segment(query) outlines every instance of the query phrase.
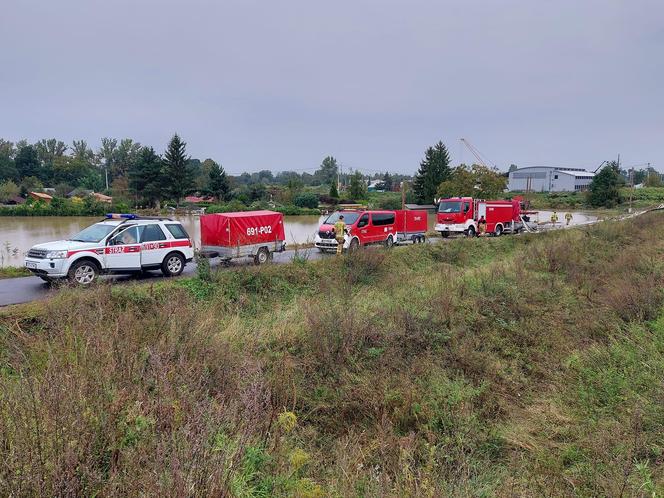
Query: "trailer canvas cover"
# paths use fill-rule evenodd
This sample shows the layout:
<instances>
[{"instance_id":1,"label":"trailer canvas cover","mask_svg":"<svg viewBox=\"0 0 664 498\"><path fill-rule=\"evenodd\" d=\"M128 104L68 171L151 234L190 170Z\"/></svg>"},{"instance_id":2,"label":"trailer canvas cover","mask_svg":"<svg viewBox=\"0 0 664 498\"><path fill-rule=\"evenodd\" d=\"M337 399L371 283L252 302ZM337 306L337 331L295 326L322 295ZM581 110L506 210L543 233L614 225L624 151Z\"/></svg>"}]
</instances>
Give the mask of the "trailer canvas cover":
<instances>
[{"instance_id":1,"label":"trailer canvas cover","mask_svg":"<svg viewBox=\"0 0 664 498\"><path fill-rule=\"evenodd\" d=\"M283 219L283 214L266 210L256 211L209 214L200 217L201 235L202 246L212 246L231 247L264 243L271 243L285 240L285 233Z\"/></svg>"}]
</instances>

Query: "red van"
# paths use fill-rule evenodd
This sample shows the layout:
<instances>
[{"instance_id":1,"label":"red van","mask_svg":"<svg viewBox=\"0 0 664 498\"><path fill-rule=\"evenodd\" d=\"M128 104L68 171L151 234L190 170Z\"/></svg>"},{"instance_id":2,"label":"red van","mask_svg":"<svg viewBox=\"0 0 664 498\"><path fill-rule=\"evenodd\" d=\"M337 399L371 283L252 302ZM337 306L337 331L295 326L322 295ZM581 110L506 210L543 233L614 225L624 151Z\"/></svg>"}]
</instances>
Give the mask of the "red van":
<instances>
[{"instance_id":1,"label":"red van","mask_svg":"<svg viewBox=\"0 0 664 498\"><path fill-rule=\"evenodd\" d=\"M389 248L398 243L405 241L416 243L424 242L427 225L426 213L421 211L363 210L345 210L332 213L321 225L315 239L315 246L324 252L336 252L337 244L334 225L342 214L346 225L346 233L344 237L344 248L351 251L359 247L374 244L382 244Z\"/></svg>"}]
</instances>

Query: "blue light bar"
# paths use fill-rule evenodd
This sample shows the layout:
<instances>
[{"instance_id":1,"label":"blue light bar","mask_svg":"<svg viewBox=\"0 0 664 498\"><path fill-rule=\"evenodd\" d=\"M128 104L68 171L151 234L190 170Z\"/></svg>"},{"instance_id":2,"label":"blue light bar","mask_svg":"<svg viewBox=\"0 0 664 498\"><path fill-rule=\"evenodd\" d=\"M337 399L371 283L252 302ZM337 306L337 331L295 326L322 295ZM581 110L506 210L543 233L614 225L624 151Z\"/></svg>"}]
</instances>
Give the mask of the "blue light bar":
<instances>
[{"instance_id":1,"label":"blue light bar","mask_svg":"<svg viewBox=\"0 0 664 498\"><path fill-rule=\"evenodd\" d=\"M137 215L133 214L106 213L106 218L109 219L131 219L129 220L137 219Z\"/></svg>"}]
</instances>

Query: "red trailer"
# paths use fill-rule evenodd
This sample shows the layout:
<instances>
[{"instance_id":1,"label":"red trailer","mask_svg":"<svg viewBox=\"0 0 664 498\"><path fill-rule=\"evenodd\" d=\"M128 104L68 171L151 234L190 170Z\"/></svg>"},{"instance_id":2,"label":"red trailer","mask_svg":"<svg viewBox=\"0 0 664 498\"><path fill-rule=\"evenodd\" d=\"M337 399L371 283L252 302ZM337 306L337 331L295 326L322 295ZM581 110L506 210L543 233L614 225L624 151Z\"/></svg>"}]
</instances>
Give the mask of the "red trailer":
<instances>
[{"instance_id":1,"label":"red trailer","mask_svg":"<svg viewBox=\"0 0 664 498\"><path fill-rule=\"evenodd\" d=\"M397 243L402 243L408 241L415 243L421 243L425 241L426 232L428 231L428 219L426 210L396 210L395 228L397 232Z\"/></svg>"},{"instance_id":2,"label":"red trailer","mask_svg":"<svg viewBox=\"0 0 664 498\"><path fill-rule=\"evenodd\" d=\"M200 217L201 235L201 253L207 257L218 257L226 261L239 257L253 257L256 264L266 263L274 252L281 252L285 250L285 234L283 218L283 214L266 210L256 211L208 214Z\"/></svg>"}]
</instances>

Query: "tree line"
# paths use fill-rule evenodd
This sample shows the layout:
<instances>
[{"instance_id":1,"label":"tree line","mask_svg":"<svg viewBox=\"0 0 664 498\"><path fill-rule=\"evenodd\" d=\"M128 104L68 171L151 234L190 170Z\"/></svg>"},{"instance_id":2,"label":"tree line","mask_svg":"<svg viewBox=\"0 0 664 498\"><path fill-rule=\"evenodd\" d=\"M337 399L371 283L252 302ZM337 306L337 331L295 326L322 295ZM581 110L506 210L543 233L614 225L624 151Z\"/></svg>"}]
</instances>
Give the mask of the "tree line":
<instances>
[{"instance_id":1,"label":"tree line","mask_svg":"<svg viewBox=\"0 0 664 498\"><path fill-rule=\"evenodd\" d=\"M62 197L82 191L101 192L112 196L116 201L123 201L137 206L158 207L165 202L177 203L189 194L213 197L217 203L235 200L247 204L273 197L274 192L271 186L281 187L279 194L285 202L292 203L299 198L299 204L313 205L313 200L303 200L303 190L308 187L318 187L318 191L329 192L329 199L349 198L360 199L365 198L367 181L381 180L380 189L391 190L402 181L409 180L410 176L379 173L369 176L357 171L341 172L337 159L332 156L325 157L314 173L290 171L273 172L267 169L252 173L243 173L237 176L228 175L219 163L209 158L202 161L188 156L186 144L177 133L169 141L162 155L152 147L143 145L131 139L103 138L95 151L83 140L75 140L69 145L57 139L45 139L32 143L22 140L16 143L0 138L0 202L47 187L54 189L56 196Z\"/></svg>"}]
</instances>

